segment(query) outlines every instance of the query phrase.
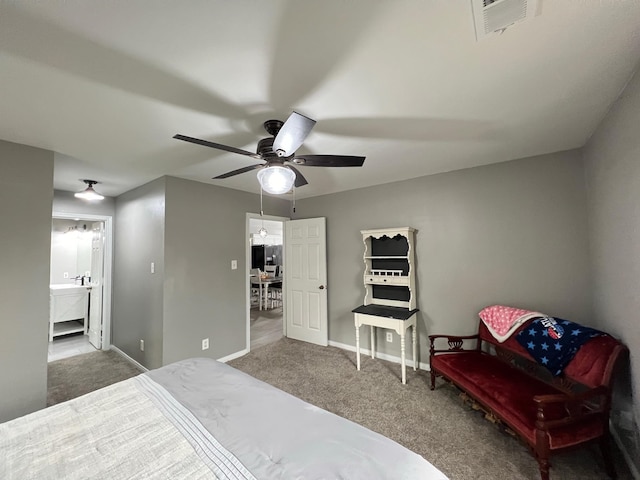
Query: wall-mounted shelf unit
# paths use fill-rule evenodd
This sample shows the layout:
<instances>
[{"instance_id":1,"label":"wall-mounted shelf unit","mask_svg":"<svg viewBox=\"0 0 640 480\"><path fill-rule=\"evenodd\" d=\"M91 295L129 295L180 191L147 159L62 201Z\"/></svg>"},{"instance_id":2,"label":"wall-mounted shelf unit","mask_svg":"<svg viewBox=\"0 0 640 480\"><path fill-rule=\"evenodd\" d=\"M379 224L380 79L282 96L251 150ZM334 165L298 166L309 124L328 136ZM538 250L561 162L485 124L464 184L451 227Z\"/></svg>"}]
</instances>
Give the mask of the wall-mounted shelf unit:
<instances>
[{"instance_id":1,"label":"wall-mounted shelf unit","mask_svg":"<svg viewBox=\"0 0 640 480\"><path fill-rule=\"evenodd\" d=\"M365 293L364 304L385 305L405 308L412 310L416 308L414 255L414 229L409 227L402 228L367 230L362 231L364 246L364 261L365 265L364 278Z\"/></svg>"},{"instance_id":2,"label":"wall-mounted shelf unit","mask_svg":"<svg viewBox=\"0 0 640 480\"><path fill-rule=\"evenodd\" d=\"M409 227L361 230L364 244L364 253L363 257L365 266L363 278L365 290L364 304L353 310L356 332L357 370L360 370L360 349L359 326L368 324L371 328L371 356L375 359L375 328L380 327L395 330L400 336L402 372L402 382L406 384L405 345L405 331L412 327L414 370L417 364L416 302L415 280L414 243L415 229Z\"/></svg>"}]
</instances>

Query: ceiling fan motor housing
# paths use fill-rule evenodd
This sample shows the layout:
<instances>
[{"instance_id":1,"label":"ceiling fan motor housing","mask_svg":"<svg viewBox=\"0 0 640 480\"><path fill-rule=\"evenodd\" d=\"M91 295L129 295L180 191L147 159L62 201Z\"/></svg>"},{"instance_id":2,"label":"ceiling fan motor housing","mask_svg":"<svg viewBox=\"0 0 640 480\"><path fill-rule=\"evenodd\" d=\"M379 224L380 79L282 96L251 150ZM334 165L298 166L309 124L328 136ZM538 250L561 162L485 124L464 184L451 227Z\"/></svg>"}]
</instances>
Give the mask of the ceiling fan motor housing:
<instances>
[{"instance_id":1,"label":"ceiling fan motor housing","mask_svg":"<svg viewBox=\"0 0 640 480\"><path fill-rule=\"evenodd\" d=\"M261 139L258 143L256 153L260 155L266 159L270 159L273 157L277 157L276 153L273 151L273 147L274 137L266 137L268 138Z\"/></svg>"},{"instance_id":2,"label":"ceiling fan motor housing","mask_svg":"<svg viewBox=\"0 0 640 480\"><path fill-rule=\"evenodd\" d=\"M264 121L263 125L264 129L271 135L275 137L279 132L284 123L283 121L274 119Z\"/></svg>"}]
</instances>

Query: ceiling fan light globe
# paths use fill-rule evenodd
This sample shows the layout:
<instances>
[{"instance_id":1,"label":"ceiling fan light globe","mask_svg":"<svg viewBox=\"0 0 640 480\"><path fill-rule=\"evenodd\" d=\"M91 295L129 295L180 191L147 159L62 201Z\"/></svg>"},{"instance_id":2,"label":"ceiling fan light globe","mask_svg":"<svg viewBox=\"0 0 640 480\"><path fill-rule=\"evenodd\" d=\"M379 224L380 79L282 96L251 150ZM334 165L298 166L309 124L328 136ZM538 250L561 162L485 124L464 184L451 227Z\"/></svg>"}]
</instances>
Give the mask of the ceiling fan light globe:
<instances>
[{"instance_id":1,"label":"ceiling fan light globe","mask_svg":"<svg viewBox=\"0 0 640 480\"><path fill-rule=\"evenodd\" d=\"M273 194L283 194L291 190L295 181L295 173L288 168L281 166L271 166L260 170L257 175L259 183L264 191Z\"/></svg>"}]
</instances>

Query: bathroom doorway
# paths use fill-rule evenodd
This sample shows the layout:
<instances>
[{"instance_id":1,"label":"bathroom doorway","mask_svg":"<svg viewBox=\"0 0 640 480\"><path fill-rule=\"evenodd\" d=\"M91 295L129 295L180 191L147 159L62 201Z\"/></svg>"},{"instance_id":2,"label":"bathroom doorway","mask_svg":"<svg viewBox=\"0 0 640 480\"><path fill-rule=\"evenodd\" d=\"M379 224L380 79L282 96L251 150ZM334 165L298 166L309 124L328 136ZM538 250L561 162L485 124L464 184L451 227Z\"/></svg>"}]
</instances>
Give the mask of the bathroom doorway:
<instances>
[{"instance_id":1,"label":"bathroom doorway","mask_svg":"<svg viewBox=\"0 0 640 480\"><path fill-rule=\"evenodd\" d=\"M247 299L247 349L250 350L274 342L283 337L284 333L284 306L283 281L285 267L284 263L283 224L289 218L247 214Z\"/></svg>"},{"instance_id":2,"label":"bathroom doorway","mask_svg":"<svg viewBox=\"0 0 640 480\"><path fill-rule=\"evenodd\" d=\"M54 212L52 222L50 282L50 292L51 304L49 322L49 337L48 360L52 361L102 349L109 349L110 344L112 238L112 217L99 215L58 213Z\"/></svg>"}]
</instances>

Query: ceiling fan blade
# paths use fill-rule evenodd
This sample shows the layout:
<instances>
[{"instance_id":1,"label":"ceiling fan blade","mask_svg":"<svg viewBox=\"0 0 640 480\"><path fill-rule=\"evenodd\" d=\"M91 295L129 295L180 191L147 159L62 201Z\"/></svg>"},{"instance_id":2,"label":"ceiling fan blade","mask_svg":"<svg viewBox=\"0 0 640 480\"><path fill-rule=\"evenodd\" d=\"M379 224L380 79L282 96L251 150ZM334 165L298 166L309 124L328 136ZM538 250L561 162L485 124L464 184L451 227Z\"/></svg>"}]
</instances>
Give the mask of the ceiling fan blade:
<instances>
[{"instance_id":1,"label":"ceiling fan blade","mask_svg":"<svg viewBox=\"0 0 640 480\"><path fill-rule=\"evenodd\" d=\"M173 138L200 145L218 149L247 156L258 159L262 159L261 155L244 150L233 147L204 140L183 135L179 134L175 134Z\"/></svg>"},{"instance_id":2,"label":"ceiling fan blade","mask_svg":"<svg viewBox=\"0 0 640 480\"><path fill-rule=\"evenodd\" d=\"M257 164L241 168L236 170L225 173L215 177L212 178L214 179L223 179L240 174L248 172L256 169L261 168L265 165L261 164Z\"/></svg>"},{"instance_id":3,"label":"ceiling fan blade","mask_svg":"<svg viewBox=\"0 0 640 480\"><path fill-rule=\"evenodd\" d=\"M296 176L294 185L297 188L308 184L308 182L305 177L304 177L300 171L291 165L287 165L287 168L289 168L294 172Z\"/></svg>"},{"instance_id":4,"label":"ceiling fan blade","mask_svg":"<svg viewBox=\"0 0 640 480\"><path fill-rule=\"evenodd\" d=\"M297 155L290 161L297 165L321 167L359 167L363 165L365 157L361 156L328 155L327 155Z\"/></svg>"},{"instance_id":5,"label":"ceiling fan blade","mask_svg":"<svg viewBox=\"0 0 640 480\"><path fill-rule=\"evenodd\" d=\"M282 126L279 132L276 136L273 143L273 150L279 157L287 157L292 155L302 144L314 126L316 121L309 118L296 112L293 112Z\"/></svg>"}]
</instances>

